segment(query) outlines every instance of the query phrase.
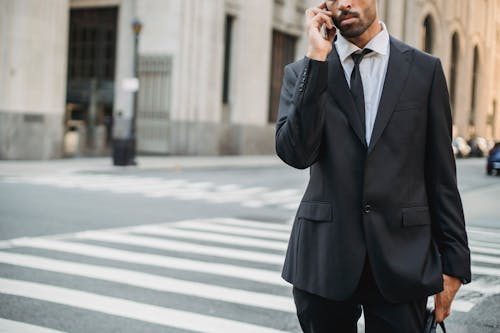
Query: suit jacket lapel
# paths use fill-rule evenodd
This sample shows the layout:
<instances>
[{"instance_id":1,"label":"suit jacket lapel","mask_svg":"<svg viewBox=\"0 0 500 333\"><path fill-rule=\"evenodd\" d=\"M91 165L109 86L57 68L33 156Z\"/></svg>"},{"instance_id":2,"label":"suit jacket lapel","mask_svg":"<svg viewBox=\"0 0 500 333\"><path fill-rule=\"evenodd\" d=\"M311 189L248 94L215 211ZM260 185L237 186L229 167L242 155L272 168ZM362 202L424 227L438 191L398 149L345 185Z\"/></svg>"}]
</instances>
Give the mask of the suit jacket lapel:
<instances>
[{"instance_id":1,"label":"suit jacket lapel","mask_svg":"<svg viewBox=\"0 0 500 333\"><path fill-rule=\"evenodd\" d=\"M374 147L384 130L390 118L399 99L400 95L408 77L411 61L411 57L412 53L410 48L397 40L391 37L390 44L390 53L387 71L380 101L374 126L368 149L368 153L372 152Z\"/></svg>"},{"instance_id":2,"label":"suit jacket lapel","mask_svg":"<svg viewBox=\"0 0 500 333\"><path fill-rule=\"evenodd\" d=\"M355 104L345 77L344 71L334 44L333 49L328 58L329 63L328 70L328 82L329 80L328 90L338 104L341 110L345 115L354 131L366 149L367 146L363 130L361 120L355 106Z\"/></svg>"}]
</instances>

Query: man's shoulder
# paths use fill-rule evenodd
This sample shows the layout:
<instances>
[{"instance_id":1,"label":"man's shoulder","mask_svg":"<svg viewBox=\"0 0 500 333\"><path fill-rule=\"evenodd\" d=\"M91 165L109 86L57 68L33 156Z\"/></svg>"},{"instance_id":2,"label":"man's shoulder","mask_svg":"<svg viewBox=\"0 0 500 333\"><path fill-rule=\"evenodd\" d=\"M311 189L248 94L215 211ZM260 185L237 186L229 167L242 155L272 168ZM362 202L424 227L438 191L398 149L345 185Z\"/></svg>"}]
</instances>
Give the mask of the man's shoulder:
<instances>
[{"instance_id":1,"label":"man's shoulder","mask_svg":"<svg viewBox=\"0 0 500 333\"><path fill-rule=\"evenodd\" d=\"M415 60L419 62L424 63L431 65L434 65L438 60L439 62L439 58L431 54L425 52L400 40L395 37L391 35L390 38L391 43L402 52L412 52Z\"/></svg>"}]
</instances>

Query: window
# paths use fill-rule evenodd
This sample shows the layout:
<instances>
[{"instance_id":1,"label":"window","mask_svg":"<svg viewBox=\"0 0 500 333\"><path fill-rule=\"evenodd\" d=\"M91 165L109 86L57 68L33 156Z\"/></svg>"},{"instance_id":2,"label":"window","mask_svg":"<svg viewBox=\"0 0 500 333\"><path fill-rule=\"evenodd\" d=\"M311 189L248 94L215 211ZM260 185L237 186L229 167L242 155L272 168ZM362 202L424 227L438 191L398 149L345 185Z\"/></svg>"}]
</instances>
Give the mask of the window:
<instances>
[{"instance_id":1,"label":"window","mask_svg":"<svg viewBox=\"0 0 500 333\"><path fill-rule=\"evenodd\" d=\"M69 48L68 75L69 79L89 79L91 78L113 80L114 78L117 14L117 8L102 8L100 9L72 9L70 15L70 31Z\"/></svg>"},{"instance_id":2,"label":"window","mask_svg":"<svg viewBox=\"0 0 500 333\"><path fill-rule=\"evenodd\" d=\"M297 39L296 37L275 30L273 33L271 69L271 82L270 89L271 87L269 107L268 120L272 123L277 121L279 100L284 70L284 66L294 61L295 53L295 48Z\"/></svg>"},{"instance_id":3,"label":"window","mask_svg":"<svg viewBox=\"0 0 500 333\"><path fill-rule=\"evenodd\" d=\"M456 89L457 73L459 66L459 57L460 47L458 33L455 32L452 37L451 55L450 76L450 95L453 117L455 116L456 96Z\"/></svg>"},{"instance_id":4,"label":"window","mask_svg":"<svg viewBox=\"0 0 500 333\"><path fill-rule=\"evenodd\" d=\"M430 15L429 15L424 19L422 42L423 50L428 53L432 53L433 52L434 34L434 26L433 21Z\"/></svg>"},{"instance_id":5,"label":"window","mask_svg":"<svg viewBox=\"0 0 500 333\"><path fill-rule=\"evenodd\" d=\"M231 57L232 39L234 20L234 16L227 15L225 21L224 51L224 58L223 81L223 97L222 95L223 104L229 104L230 84L230 79Z\"/></svg>"}]
</instances>

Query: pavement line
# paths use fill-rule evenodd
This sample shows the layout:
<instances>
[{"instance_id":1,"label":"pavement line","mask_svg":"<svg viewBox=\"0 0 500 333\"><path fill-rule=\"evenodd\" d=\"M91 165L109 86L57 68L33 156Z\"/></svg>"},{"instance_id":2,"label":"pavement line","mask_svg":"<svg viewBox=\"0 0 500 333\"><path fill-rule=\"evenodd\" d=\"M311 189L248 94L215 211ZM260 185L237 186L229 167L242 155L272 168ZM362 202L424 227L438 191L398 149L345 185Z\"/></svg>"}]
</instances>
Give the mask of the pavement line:
<instances>
[{"instance_id":1,"label":"pavement line","mask_svg":"<svg viewBox=\"0 0 500 333\"><path fill-rule=\"evenodd\" d=\"M36 248L41 248L86 256L137 264L154 266L182 270L226 276L239 279L255 281L280 286L289 286L286 282L282 280L278 271L250 268L226 264L212 263L172 257L121 250L106 247L44 239L39 238L35 239L25 238L25 239L15 239L15 245Z\"/></svg>"},{"instance_id":2,"label":"pavement line","mask_svg":"<svg viewBox=\"0 0 500 333\"><path fill-rule=\"evenodd\" d=\"M490 279L480 278L475 278L471 283L464 285L459 289L462 290L475 292L478 292L485 295L491 295L500 293L500 284L492 284L492 282L488 280Z\"/></svg>"},{"instance_id":3,"label":"pavement line","mask_svg":"<svg viewBox=\"0 0 500 333\"><path fill-rule=\"evenodd\" d=\"M498 241L494 242L490 242L478 240L473 239L469 238L468 242L470 243L468 244L474 245L483 246L481 247L496 249L500 249L500 242Z\"/></svg>"},{"instance_id":4,"label":"pavement line","mask_svg":"<svg viewBox=\"0 0 500 333\"><path fill-rule=\"evenodd\" d=\"M498 233L493 232L489 231L472 230L468 229L467 232L470 237L476 240L487 241L495 243L499 241L497 240L500 239L500 234Z\"/></svg>"},{"instance_id":5,"label":"pavement line","mask_svg":"<svg viewBox=\"0 0 500 333\"><path fill-rule=\"evenodd\" d=\"M500 229L494 228L488 228L472 226L469 226L465 228L467 229L465 230L478 233L495 234L496 234L500 236Z\"/></svg>"},{"instance_id":6,"label":"pavement line","mask_svg":"<svg viewBox=\"0 0 500 333\"><path fill-rule=\"evenodd\" d=\"M64 332L51 329L43 327L16 321L0 318L0 333L17 333L21 332L26 333L64 333Z\"/></svg>"},{"instance_id":7,"label":"pavement line","mask_svg":"<svg viewBox=\"0 0 500 333\"><path fill-rule=\"evenodd\" d=\"M119 233L92 231L77 233L75 238L101 241L115 243L158 249L207 255L223 258L235 259L270 264L275 264L279 265L283 264L284 256L259 252L241 250L237 249L232 249L229 251L225 248L201 245L194 243L149 237L129 235Z\"/></svg>"},{"instance_id":8,"label":"pavement line","mask_svg":"<svg viewBox=\"0 0 500 333\"><path fill-rule=\"evenodd\" d=\"M77 263L28 255L13 253L0 252L0 263L66 274L113 282L142 288L164 292L169 292L244 305L281 311L295 313L295 308L291 297L278 296L230 288L222 287L201 283L187 281L151 274L128 270L81 263Z\"/></svg>"},{"instance_id":9,"label":"pavement line","mask_svg":"<svg viewBox=\"0 0 500 333\"><path fill-rule=\"evenodd\" d=\"M226 218L217 218L207 220L212 223L219 224L230 225L244 227L249 227L259 229L265 229L278 231L282 231L290 233L291 227L290 225L282 223L260 222L242 219Z\"/></svg>"},{"instance_id":10,"label":"pavement line","mask_svg":"<svg viewBox=\"0 0 500 333\"><path fill-rule=\"evenodd\" d=\"M485 275L496 276L500 277L500 269L496 268L480 266L472 265L471 269L472 271L472 273L477 274Z\"/></svg>"},{"instance_id":11,"label":"pavement line","mask_svg":"<svg viewBox=\"0 0 500 333\"><path fill-rule=\"evenodd\" d=\"M484 253L487 254L500 255L500 249L486 247L476 246L469 246L471 251L474 252Z\"/></svg>"},{"instance_id":12,"label":"pavement line","mask_svg":"<svg viewBox=\"0 0 500 333\"><path fill-rule=\"evenodd\" d=\"M496 257L484 255L476 254L472 253L474 254L471 254L471 260L474 262L478 262L494 264L500 264L500 257Z\"/></svg>"},{"instance_id":13,"label":"pavement line","mask_svg":"<svg viewBox=\"0 0 500 333\"><path fill-rule=\"evenodd\" d=\"M31 282L0 278L0 293L13 295L46 301L108 314L181 329L204 333L236 332L241 333L285 333L278 330L241 322L178 310L112 297L104 296L92 293L74 290L50 285Z\"/></svg>"},{"instance_id":14,"label":"pavement line","mask_svg":"<svg viewBox=\"0 0 500 333\"><path fill-rule=\"evenodd\" d=\"M258 230L245 228L241 227L229 226L217 225L204 222L180 222L175 224L175 228L184 228L209 231L226 233L247 236L251 236L287 241L289 238L289 233L285 233L276 231Z\"/></svg>"},{"instance_id":15,"label":"pavement line","mask_svg":"<svg viewBox=\"0 0 500 333\"><path fill-rule=\"evenodd\" d=\"M266 240L244 237L227 235L211 234L205 232L201 232L182 230L177 230L171 227L159 226L137 226L139 227L130 228L130 231L137 233L149 234L157 236L166 236L180 238L185 238L220 243L228 245L234 245L269 249L285 251L287 243L286 242L282 242Z\"/></svg>"}]
</instances>

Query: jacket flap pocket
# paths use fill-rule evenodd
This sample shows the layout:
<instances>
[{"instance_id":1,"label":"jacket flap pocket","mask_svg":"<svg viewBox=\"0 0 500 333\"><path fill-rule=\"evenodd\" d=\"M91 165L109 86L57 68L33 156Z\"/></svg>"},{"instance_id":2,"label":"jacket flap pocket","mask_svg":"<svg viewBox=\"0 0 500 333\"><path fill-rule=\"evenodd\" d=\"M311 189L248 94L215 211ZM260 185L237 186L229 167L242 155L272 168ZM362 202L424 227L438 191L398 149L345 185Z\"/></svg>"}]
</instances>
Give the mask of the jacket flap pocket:
<instances>
[{"instance_id":1,"label":"jacket flap pocket","mask_svg":"<svg viewBox=\"0 0 500 333\"><path fill-rule=\"evenodd\" d=\"M431 219L429 209L428 207L412 207L410 208L403 208L402 215L402 222L403 226L410 226L427 225L431 224Z\"/></svg>"},{"instance_id":2,"label":"jacket flap pocket","mask_svg":"<svg viewBox=\"0 0 500 333\"><path fill-rule=\"evenodd\" d=\"M301 202L297 213L297 217L315 221L332 221L332 207L330 203L326 202L310 202L305 201Z\"/></svg>"},{"instance_id":3,"label":"jacket flap pocket","mask_svg":"<svg viewBox=\"0 0 500 333\"><path fill-rule=\"evenodd\" d=\"M414 102L399 102L395 107L395 108L394 112L405 111L407 111L417 109L421 109L422 107L422 105L418 103Z\"/></svg>"}]
</instances>

